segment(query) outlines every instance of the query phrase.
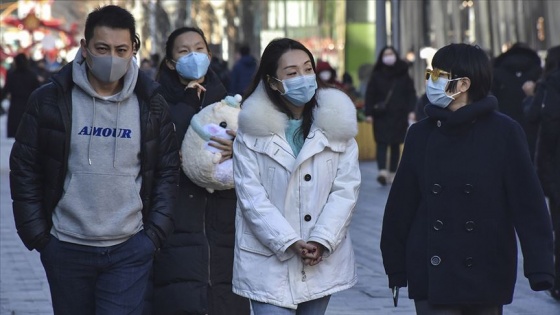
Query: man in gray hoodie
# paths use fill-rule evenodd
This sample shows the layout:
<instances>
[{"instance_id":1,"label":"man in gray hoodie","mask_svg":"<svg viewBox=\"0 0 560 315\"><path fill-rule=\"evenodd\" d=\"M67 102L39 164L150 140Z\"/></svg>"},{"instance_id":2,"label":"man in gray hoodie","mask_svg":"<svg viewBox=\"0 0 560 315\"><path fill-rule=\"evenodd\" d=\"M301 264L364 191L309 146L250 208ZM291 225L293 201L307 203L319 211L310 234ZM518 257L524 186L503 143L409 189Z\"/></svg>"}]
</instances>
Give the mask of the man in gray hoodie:
<instances>
[{"instance_id":1,"label":"man in gray hoodie","mask_svg":"<svg viewBox=\"0 0 560 315\"><path fill-rule=\"evenodd\" d=\"M125 9L112 5L96 9L87 16L85 35L75 59L54 76L51 82L38 89L31 95L10 156L10 177L14 216L18 233L28 249L39 251L50 284L54 314L141 314L144 295L154 254L173 228L172 212L179 172L178 145L165 100L156 91L158 85L139 70L132 57L141 45L135 30L135 18Z\"/></svg>"}]
</instances>

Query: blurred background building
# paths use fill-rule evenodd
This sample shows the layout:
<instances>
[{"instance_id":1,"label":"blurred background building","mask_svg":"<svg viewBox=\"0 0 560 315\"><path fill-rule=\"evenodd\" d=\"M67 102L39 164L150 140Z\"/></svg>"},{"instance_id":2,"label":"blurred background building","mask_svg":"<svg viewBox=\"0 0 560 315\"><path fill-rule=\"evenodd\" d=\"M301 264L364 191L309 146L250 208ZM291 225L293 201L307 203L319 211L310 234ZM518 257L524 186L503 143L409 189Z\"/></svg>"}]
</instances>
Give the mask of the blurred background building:
<instances>
[{"instance_id":1,"label":"blurred background building","mask_svg":"<svg viewBox=\"0 0 560 315\"><path fill-rule=\"evenodd\" d=\"M85 1L53 0L0 0L1 35L0 52L3 72L17 52L25 51L35 60L46 59L47 65L53 69L74 57L79 41L83 36L83 28L87 14L97 6L115 4L125 7L135 15L142 46L138 60L157 54L163 56L165 41L171 30L184 25L196 25L204 31L214 53L232 65L236 45L246 42L257 59L268 42L273 38L287 36L301 41L312 51L316 58L327 61L336 69L339 77L346 71L352 76L357 86L362 78L358 73L373 63L380 48L387 44L393 45L410 62L418 93L423 92L423 73L427 63L420 53L453 42L475 43L484 48L493 58L516 42L524 42L537 51L544 51L549 47L560 44L560 1L556 0L91 0Z\"/></svg>"}]
</instances>

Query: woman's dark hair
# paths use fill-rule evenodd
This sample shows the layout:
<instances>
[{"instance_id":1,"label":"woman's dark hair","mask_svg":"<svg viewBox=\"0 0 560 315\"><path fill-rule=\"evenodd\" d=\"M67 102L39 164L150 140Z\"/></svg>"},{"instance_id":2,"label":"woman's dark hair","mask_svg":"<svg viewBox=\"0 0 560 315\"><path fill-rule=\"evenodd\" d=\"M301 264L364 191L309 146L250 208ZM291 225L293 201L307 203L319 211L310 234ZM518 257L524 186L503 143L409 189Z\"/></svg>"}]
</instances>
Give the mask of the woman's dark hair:
<instances>
[{"instance_id":1,"label":"woman's dark hair","mask_svg":"<svg viewBox=\"0 0 560 315\"><path fill-rule=\"evenodd\" d=\"M434 56L432 60L432 65L434 69L436 68L451 73L453 79L466 77L470 79L470 87L468 91L469 100L472 102L477 101L487 96L490 92L492 81L492 69L489 57L484 50L477 46L461 43L457 44L450 44L439 49ZM446 91L451 92L455 90L458 81L450 81Z\"/></svg>"},{"instance_id":2,"label":"woman's dark hair","mask_svg":"<svg viewBox=\"0 0 560 315\"><path fill-rule=\"evenodd\" d=\"M133 49L135 52L139 51L141 44L138 34L136 33L135 20L132 14L127 10L115 5L108 5L96 9L89 14L86 20L85 28L85 32L84 32L86 43L93 37L95 28L103 26L115 29L128 29L130 33Z\"/></svg>"},{"instance_id":3,"label":"woman's dark hair","mask_svg":"<svg viewBox=\"0 0 560 315\"><path fill-rule=\"evenodd\" d=\"M181 35L188 32L194 32L199 34L202 38L206 47L207 51L210 51L208 43L202 30L196 27L192 27L186 26L187 27L182 27L175 30L171 33L167 39L165 46L165 55L160 63L158 71L156 75L156 81L160 77L160 73L168 68L165 65L166 61L173 61L173 49L176 39Z\"/></svg>"},{"instance_id":4,"label":"woman's dark hair","mask_svg":"<svg viewBox=\"0 0 560 315\"><path fill-rule=\"evenodd\" d=\"M292 39L286 38L279 38L271 41L264 50L260 60L260 64L251 84L244 95L243 100L245 100L255 91L261 82L269 98L278 110L286 114L288 117L293 118L293 114L288 107L279 92L272 89L269 81L271 76L276 78L279 61L283 54L291 50L300 50L305 52L308 56L311 62L314 72L316 72L316 66L314 58L311 52L301 43ZM315 95L309 102L305 104L302 116L301 136L305 139L309 133L313 120L312 112L317 105ZM316 80L319 87L325 87L320 80Z\"/></svg>"},{"instance_id":5,"label":"woman's dark hair","mask_svg":"<svg viewBox=\"0 0 560 315\"><path fill-rule=\"evenodd\" d=\"M555 46L548 49L543 73L543 77L546 78L548 75L556 70L560 69L560 46Z\"/></svg>"},{"instance_id":6,"label":"woman's dark hair","mask_svg":"<svg viewBox=\"0 0 560 315\"><path fill-rule=\"evenodd\" d=\"M375 72L381 71L385 69L390 67L390 66L385 65L382 60L384 54L386 50L391 50L397 58L395 64L391 67L395 67L399 69L403 68L408 68L405 61L400 58L399 55L398 51L392 46L384 46L380 51L378 55L374 66L372 71Z\"/></svg>"}]
</instances>

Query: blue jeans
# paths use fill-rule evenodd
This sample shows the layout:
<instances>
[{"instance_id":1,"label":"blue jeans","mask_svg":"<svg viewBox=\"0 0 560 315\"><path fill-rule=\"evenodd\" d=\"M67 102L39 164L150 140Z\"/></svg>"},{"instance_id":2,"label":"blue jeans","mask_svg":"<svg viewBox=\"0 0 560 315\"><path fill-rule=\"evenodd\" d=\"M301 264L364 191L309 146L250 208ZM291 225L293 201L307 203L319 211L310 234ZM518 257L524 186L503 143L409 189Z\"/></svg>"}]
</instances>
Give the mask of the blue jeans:
<instances>
[{"instance_id":1,"label":"blue jeans","mask_svg":"<svg viewBox=\"0 0 560 315\"><path fill-rule=\"evenodd\" d=\"M61 241L52 236L45 248L41 250L41 259L46 273L50 288L54 313L55 315L96 314L142 314L144 296L148 280L149 272L152 267L155 246L143 230L127 240L119 245L107 247L96 247L80 245Z\"/></svg>"},{"instance_id":2,"label":"blue jeans","mask_svg":"<svg viewBox=\"0 0 560 315\"><path fill-rule=\"evenodd\" d=\"M297 310L281 307L269 304L251 300L251 304L254 315L324 315L326 311L330 298L330 296L326 296L318 299L305 302L298 305Z\"/></svg>"}]
</instances>

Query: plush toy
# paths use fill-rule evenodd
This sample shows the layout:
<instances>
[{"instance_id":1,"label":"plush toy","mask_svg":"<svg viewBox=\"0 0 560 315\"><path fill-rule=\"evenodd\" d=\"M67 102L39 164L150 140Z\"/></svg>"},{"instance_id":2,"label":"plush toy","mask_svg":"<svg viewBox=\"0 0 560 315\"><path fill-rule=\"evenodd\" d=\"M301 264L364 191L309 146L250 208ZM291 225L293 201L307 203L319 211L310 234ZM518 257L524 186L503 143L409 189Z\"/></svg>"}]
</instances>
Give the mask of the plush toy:
<instances>
[{"instance_id":1,"label":"plush toy","mask_svg":"<svg viewBox=\"0 0 560 315\"><path fill-rule=\"evenodd\" d=\"M181 147L182 159L182 168L185 174L196 184L207 189L211 194L215 190L222 190L234 188L233 173L233 166L231 158L219 164L222 157L220 150L208 145L212 136L229 139L234 138L225 132L227 128L236 131L238 126L238 116L240 109L241 95L235 95L235 97L229 96L218 102L204 107L201 111L194 115L188 128Z\"/></svg>"}]
</instances>

